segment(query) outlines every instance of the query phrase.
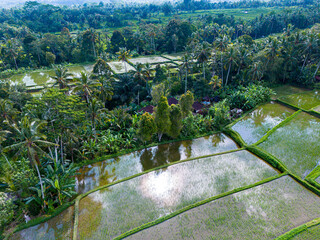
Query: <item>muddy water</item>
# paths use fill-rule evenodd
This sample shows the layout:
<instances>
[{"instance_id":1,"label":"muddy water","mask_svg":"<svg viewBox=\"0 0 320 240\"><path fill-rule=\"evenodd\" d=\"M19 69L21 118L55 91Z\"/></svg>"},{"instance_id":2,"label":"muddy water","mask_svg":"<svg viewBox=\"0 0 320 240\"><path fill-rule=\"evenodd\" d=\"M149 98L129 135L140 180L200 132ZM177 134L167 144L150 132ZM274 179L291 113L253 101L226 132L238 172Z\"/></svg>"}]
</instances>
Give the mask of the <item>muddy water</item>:
<instances>
[{"instance_id":1,"label":"muddy water","mask_svg":"<svg viewBox=\"0 0 320 240\"><path fill-rule=\"evenodd\" d=\"M132 175L169 163L189 158L207 155L226 151L236 149L237 145L229 138L223 134L217 134L210 136L187 141L184 141L161 145L134 152L120 157L89 165L81 169L80 170L76 178L77 183L76 190L79 193L83 193L95 188Z\"/></svg>"},{"instance_id":2,"label":"muddy water","mask_svg":"<svg viewBox=\"0 0 320 240\"><path fill-rule=\"evenodd\" d=\"M317 106L320 105L320 92L318 91L311 91L307 92L296 94L285 96L280 98L280 100L284 100L283 101L303 109L308 110Z\"/></svg>"},{"instance_id":3,"label":"muddy water","mask_svg":"<svg viewBox=\"0 0 320 240\"><path fill-rule=\"evenodd\" d=\"M320 119L303 112L288 123L271 134L267 140L258 146L276 157L293 172L303 178L307 176L320 162L320 143L319 139L320 133Z\"/></svg>"},{"instance_id":4,"label":"muddy water","mask_svg":"<svg viewBox=\"0 0 320 240\"><path fill-rule=\"evenodd\" d=\"M74 214L74 207L72 206L57 216L44 223L39 224L33 227L26 229L14 234L11 239L14 240L19 240L17 239L26 240L67 240L72 239L73 230Z\"/></svg>"},{"instance_id":5,"label":"muddy water","mask_svg":"<svg viewBox=\"0 0 320 240\"><path fill-rule=\"evenodd\" d=\"M235 124L232 129L238 132L246 143L251 144L255 143L263 137L266 133L285 119L289 116L294 113L294 110L288 108L282 105L272 102L259 107L243 119Z\"/></svg>"},{"instance_id":6,"label":"muddy water","mask_svg":"<svg viewBox=\"0 0 320 240\"><path fill-rule=\"evenodd\" d=\"M245 150L186 162L170 166L167 168L148 173L141 176L93 193L89 195L80 201L79 230L80 239L111 239L126 231L151 221L196 202L231 190L240 187L260 181L264 179L278 174L277 172L261 160Z\"/></svg>"}]
</instances>

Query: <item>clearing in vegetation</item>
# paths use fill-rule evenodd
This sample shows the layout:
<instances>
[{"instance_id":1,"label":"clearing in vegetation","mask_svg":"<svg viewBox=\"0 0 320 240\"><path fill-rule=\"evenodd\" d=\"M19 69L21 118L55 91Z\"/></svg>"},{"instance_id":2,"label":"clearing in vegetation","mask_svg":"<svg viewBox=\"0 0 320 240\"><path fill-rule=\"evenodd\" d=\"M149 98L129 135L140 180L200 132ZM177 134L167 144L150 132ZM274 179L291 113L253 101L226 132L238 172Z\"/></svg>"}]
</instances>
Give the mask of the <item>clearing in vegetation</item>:
<instances>
[{"instance_id":1,"label":"clearing in vegetation","mask_svg":"<svg viewBox=\"0 0 320 240\"><path fill-rule=\"evenodd\" d=\"M259 107L235 124L232 128L234 131L238 132L244 141L248 144L252 144L256 142L262 138L266 133L281 122L294 113L294 111L282 105L272 102L267 104L266 104Z\"/></svg>"},{"instance_id":2,"label":"clearing in vegetation","mask_svg":"<svg viewBox=\"0 0 320 240\"><path fill-rule=\"evenodd\" d=\"M79 223L78 228L80 239L111 239L131 229L135 228L169 214L189 205L205 199L234 189L252 184L278 174L277 172L257 157L246 151L240 151L186 162L170 166L166 168L148 173L141 176L118 184L102 190L92 193L80 201Z\"/></svg>"},{"instance_id":3,"label":"clearing in vegetation","mask_svg":"<svg viewBox=\"0 0 320 240\"><path fill-rule=\"evenodd\" d=\"M147 56L145 57L141 57L129 59L130 62L135 65L136 64L140 63L143 64L150 63L148 64L153 64L169 62L171 61L167 59L160 56Z\"/></svg>"},{"instance_id":4,"label":"clearing in vegetation","mask_svg":"<svg viewBox=\"0 0 320 240\"><path fill-rule=\"evenodd\" d=\"M127 238L128 239L220 239L250 240L255 239L259 236L259 239L273 239L287 231L319 216L320 212L320 197L307 190L287 175L278 179L253 188L236 193L216 200L183 213L160 224L137 233Z\"/></svg>"}]
</instances>

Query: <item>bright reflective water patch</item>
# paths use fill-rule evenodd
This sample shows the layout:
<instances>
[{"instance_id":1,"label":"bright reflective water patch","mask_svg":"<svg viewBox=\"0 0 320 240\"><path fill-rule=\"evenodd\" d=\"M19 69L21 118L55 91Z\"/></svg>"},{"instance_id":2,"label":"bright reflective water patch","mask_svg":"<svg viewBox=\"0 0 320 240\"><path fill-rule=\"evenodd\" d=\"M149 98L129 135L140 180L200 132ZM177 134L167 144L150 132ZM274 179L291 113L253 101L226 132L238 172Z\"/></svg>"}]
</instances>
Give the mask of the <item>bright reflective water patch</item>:
<instances>
[{"instance_id":1,"label":"bright reflective water patch","mask_svg":"<svg viewBox=\"0 0 320 240\"><path fill-rule=\"evenodd\" d=\"M189 158L197 157L237 149L237 145L229 138L223 134L214 134L214 135L186 141L182 141L168 144L164 144L135 152L102 162L98 162L94 164L86 166L79 171L79 175L76 176L77 185L75 190L79 193L84 193L94 188L108 184L115 180L119 180L147 170L173 162Z\"/></svg>"},{"instance_id":2,"label":"bright reflective water patch","mask_svg":"<svg viewBox=\"0 0 320 240\"><path fill-rule=\"evenodd\" d=\"M135 65L136 64L140 63L143 64L150 63L148 64L162 63L171 61L167 59L160 56L147 56L145 57L141 57L129 59L130 62Z\"/></svg>"},{"instance_id":3,"label":"bright reflective water patch","mask_svg":"<svg viewBox=\"0 0 320 240\"><path fill-rule=\"evenodd\" d=\"M93 193L89 195L80 201L79 222L78 228L80 239L111 239L129 230L156 219L196 202L240 187L245 186L278 174L277 172L264 162L249 152L243 151L225 154L203 159L195 160L174 165L164 169L152 172Z\"/></svg>"},{"instance_id":4,"label":"bright reflective water patch","mask_svg":"<svg viewBox=\"0 0 320 240\"><path fill-rule=\"evenodd\" d=\"M293 240L316 240L320 238L320 225L319 225L309 228L301 233L300 233L291 239Z\"/></svg>"},{"instance_id":5,"label":"bright reflective water patch","mask_svg":"<svg viewBox=\"0 0 320 240\"><path fill-rule=\"evenodd\" d=\"M307 89L300 88L289 85L283 85L275 88L273 88L273 92L274 90L275 94L273 98L279 98L288 95L297 94L295 93L300 93L308 91Z\"/></svg>"},{"instance_id":6,"label":"bright reflective water patch","mask_svg":"<svg viewBox=\"0 0 320 240\"><path fill-rule=\"evenodd\" d=\"M320 105L316 107L313 109L313 110L320 113Z\"/></svg>"},{"instance_id":7,"label":"bright reflective water patch","mask_svg":"<svg viewBox=\"0 0 320 240\"><path fill-rule=\"evenodd\" d=\"M279 159L291 171L301 177L304 178L316 167L320 160L320 142L319 138L320 134L320 119L305 113L301 113L288 123L271 134L266 141L258 146L270 153Z\"/></svg>"},{"instance_id":8,"label":"bright reflective water patch","mask_svg":"<svg viewBox=\"0 0 320 240\"><path fill-rule=\"evenodd\" d=\"M297 183L288 176L285 176L271 182L234 194L224 197L193 209L179 215L153 227L147 229L127 238L128 239L212 239L244 240L261 239L266 240L275 238L291 229L320 216L320 198Z\"/></svg>"},{"instance_id":9,"label":"bright reflective water patch","mask_svg":"<svg viewBox=\"0 0 320 240\"><path fill-rule=\"evenodd\" d=\"M73 229L74 206L70 207L59 215L53 218L48 221L26 229L16 233L12 236L12 240L19 240L17 239L26 240L65 240L72 239Z\"/></svg>"},{"instance_id":10,"label":"bright reflective water patch","mask_svg":"<svg viewBox=\"0 0 320 240\"><path fill-rule=\"evenodd\" d=\"M55 76L55 74L54 70L51 70L47 71L39 71L23 74L15 75L9 78L10 81L14 84L22 83L26 84L27 87L52 84L55 83L55 79L54 81L50 76ZM68 68L70 73L71 73L76 77L80 77L80 72L85 71L85 68L81 66L69 66L71 67L66 67Z\"/></svg>"},{"instance_id":11,"label":"bright reflective water patch","mask_svg":"<svg viewBox=\"0 0 320 240\"><path fill-rule=\"evenodd\" d=\"M125 73L130 71L135 71L135 68L131 66L131 65L126 62L119 61L115 61L113 62L107 62L107 63L113 71L117 74Z\"/></svg>"},{"instance_id":12,"label":"bright reflective water patch","mask_svg":"<svg viewBox=\"0 0 320 240\"><path fill-rule=\"evenodd\" d=\"M288 108L282 105L272 102L259 107L233 126L232 129L240 134L242 138L246 143L251 144L255 143L263 137L266 133L285 119L289 116L294 113L294 110Z\"/></svg>"},{"instance_id":13,"label":"bright reflective water patch","mask_svg":"<svg viewBox=\"0 0 320 240\"><path fill-rule=\"evenodd\" d=\"M293 105L306 110L310 110L310 109L319 105L320 105L320 92L318 91L311 91L307 92L304 92L302 93L285 96L280 98L280 100L282 100L285 102Z\"/></svg>"}]
</instances>

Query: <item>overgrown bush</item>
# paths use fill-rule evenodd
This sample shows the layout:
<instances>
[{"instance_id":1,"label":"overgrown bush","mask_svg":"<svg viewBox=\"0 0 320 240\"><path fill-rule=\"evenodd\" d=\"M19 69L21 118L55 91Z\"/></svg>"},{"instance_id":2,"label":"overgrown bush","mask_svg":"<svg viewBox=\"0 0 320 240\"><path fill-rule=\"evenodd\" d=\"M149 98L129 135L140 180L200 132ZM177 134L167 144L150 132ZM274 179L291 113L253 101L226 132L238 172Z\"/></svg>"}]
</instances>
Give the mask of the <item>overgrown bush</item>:
<instances>
[{"instance_id":1,"label":"overgrown bush","mask_svg":"<svg viewBox=\"0 0 320 240\"><path fill-rule=\"evenodd\" d=\"M239 89L233 92L228 98L228 99L230 103L230 108L239 108L243 110L249 110L253 108L259 104L269 101L272 94L272 90L270 88L259 85L255 85L253 84L246 87L239 87Z\"/></svg>"},{"instance_id":2,"label":"overgrown bush","mask_svg":"<svg viewBox=\"0 0 320 240\"><path fill-rule=\"evenodd\" d=\"M4 227L4 225L12 220L14 216L14 212L15 206L12 199L8 198L7 194L2 192L0 192L0 229Z\"/></svg>"},{"instance_id":3,"label":"overgrown bush","mask_svg":"<svg viewBox=\"0 0 320 240\"><path fill-rule=\"evenodd\" d=\"M220 102L215 104L215 105L210 107L209 110L208 114L212 117L213 126L219 129L223 126L229 123L231 119L230 116L230 112L229 114L230 109L229 105L227 101L228 100L224 100Z\"/></svg>"},{"instance_id":4,"label":"overgrown bush","mask_svg":"<svg viewBox=\"0 0 320 240\"><path fill-rule=\"evenodd\" d=\"M182 135L185 137L191 137L203 134L209 132L213 130L213 122L211 117L209 116L204 117L204 116L199 114L195 115L194 115L190 113L187 117L182 120L183 125L182 130Z\"/></svg>"}]
</instances>

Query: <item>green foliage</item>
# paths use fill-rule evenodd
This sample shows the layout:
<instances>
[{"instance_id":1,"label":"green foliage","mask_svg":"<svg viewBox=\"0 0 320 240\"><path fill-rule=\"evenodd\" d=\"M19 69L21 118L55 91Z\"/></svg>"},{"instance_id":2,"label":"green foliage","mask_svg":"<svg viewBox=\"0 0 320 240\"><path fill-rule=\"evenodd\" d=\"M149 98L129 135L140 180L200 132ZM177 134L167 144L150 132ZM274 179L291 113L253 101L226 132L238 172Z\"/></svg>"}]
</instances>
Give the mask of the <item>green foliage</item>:
<instances>
[{"instance_id":1,"label":"green foliage","mask_svg":"<svg viewBox=\"0 0 320 240\"><path fill-rule=\"evenodd\" d=\"M168 102L166 97L162 96L161 97L155 110L155 121L157 128L157 130L159 141L161 141L162 136L164 133L168 133L170 130L171 124L170 119L170 115Z\"/></svg>"},{"instance_id":2,"label":"green foliage","mask_svg":"<svg viewBox=\"0 0 320 240\"><path fill-rule=\"evenodd\" d=\"M209 116L204 117L203 115L198 114L194 115L191 113L186 117L182 120L183 125L182 130L182 135L186 137L192 137L206 133L211 132L213 129L213 122L211 117Z\"/></svg>"},{"instance_id":3,"label":"green foliage","mask_svg":"<svg viewBox=\"0 0 320 240\"><path fill-rule=\"evenodd\" d=\"M6 193L0 192L0 229L4 227L5 225L6 224L12 220L14 216L14 212L15 206L13 203L13 200L8 197Z\"/></svg>"},{"instance_id":4,"label":"green foliage","mask_svg":"<svg viewBox=\"0 0 320 240\"><path fill-rule=\"evenodd\" d=\"M180 105L176 105L174 104L170 106L170 120L171 124L170 129L168 134L172 137L175 138L179 137L180 133L182 129L182 114L181 110Z\"/></svg>"},{"instance_id":5,"label":"green foliage","mask_svg":"<svg viewBox=\"0 0 320 240\"><path fill-rule=\"evenodd\" d=\"M186 93L182 95L180 99L179 104L181 106L182 114L184 118L190 114L192 110L192 106L194 102L193 92L187 91Z\"/></svg>"},{"instance_id":6,"label":"green foliage","mask_svg":"<svg viewBox=\"0 0 320 240\"><path fill-rule=\"evenodd\" d=\"M153 116L146 112L141 117L138 126L138 135L142 141L146 142L151 140L152 136L156 133L157 128L156 127L155 121Z\"/></svg>"},{"instance_id":7,"label":"green foliage","mask_svg":"<svg viewBox=\"0 0 320 240\"><path fill-rule=\"evenodd\" d=\"M210 107L208 114L212 117L213 124L216 128L220 129L224 126L227 125L230 121L231 120L229 110L230 112L230 108L228 104L228 102L225 98L225 100L221 101L218 103L214 104L214 106Z\"/></svg>"},{"instance_id":8,"label":"green foliage","mask_svg":"<svg viewBox=\"0 0 320 240\"><path fill-rule=\"evenodd\" d=\"M49 52L46 52L45 57L46 60L48 65L50 66L51 65L55 63L56 57L53 53Z\"/></svg>"},{"instance_id":9,"label":"green foliage","mask_svg":"<svg viewBox=\"0 0 320 240\"><path fill-rule=\"evenodd\" d=\"M166 88L164 83L160 83L162 84L155 85L152 90L151 94L152 98L152 103L156 105L157 105L160 100L162 97L166 97L167 93L166 95Z\"/></svg>"},{"instance_id":10,"label":"green foliage","mask_svg":"<svg viewBox=\"0 0 320 240\"><path fill-rule=\"evenodd\" d=\"M239 108L243 110L249 110L253 108L259 104L269 101L273 92L272 91L271 89L260 85L256 85L252 84L247 87L241 87L237 90L233 92L229 98L230 106L230 108Z\"/></svg>"}]
</instances>

